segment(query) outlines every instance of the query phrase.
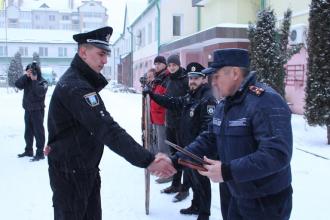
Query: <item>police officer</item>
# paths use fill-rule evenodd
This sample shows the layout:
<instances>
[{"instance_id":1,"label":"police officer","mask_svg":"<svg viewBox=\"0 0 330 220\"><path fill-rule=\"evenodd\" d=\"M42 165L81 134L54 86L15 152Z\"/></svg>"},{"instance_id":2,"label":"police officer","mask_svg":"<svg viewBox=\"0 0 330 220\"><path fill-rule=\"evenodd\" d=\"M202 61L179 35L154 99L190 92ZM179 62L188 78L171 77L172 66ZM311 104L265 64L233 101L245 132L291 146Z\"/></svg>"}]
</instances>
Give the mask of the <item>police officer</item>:
<instances>
[{"instance_id":1,"label":"police officer","mask_svg":"<svg viewBox=\"0 0 330 220\"><path fill-rule=\"evenodd\" d=\"M134 165L139 167L148 168L150 172L165 177L176 173L169 161L159 159L143 148L117 124L107 111L99 93L108 83L100 72L107 61L107 57L110 50L108 41L112 33L112 27L105 27L93 31L74 35L73 39L78 43L78 51L72 61L71 65L58 82L51 99L48 118L48 128L49 134L48 145L45 150L48 157L50 183L53 194L54 218L62 220L81 220L85 219L96 220L101 220L100 176L98 166L102 156L105 145Z\"/></svg>"},{"instance_id":2,"label":"police officer","mask_svg":"<svg viewBox=\"0 0 330 220\"><path fill-rule=\"evenodd\" d=\"M248 51L241 49L221 49L214 52L214 61L209 68L202 72L206 74L212 74L212 84L219 94L226 98L217 107L214 114L212 123L209 128L209 132L202 133L194 142L189 145L186 149L200 156L205 156L204 160L211 164L203 166L209 171L200 173L208 177L215 182L224 182L229 188L231 196L227 219L281 220L289 219L292 207L292 195L290 162L292 154L292 143L291 112L284 99L269 86L256 82L255 73L248 71L249 65ZM220 160L212 160L207 158L209 154L216 151ZM183 157L178 152L176 156Z\"/></svg>"},{"instance_id":3,"label":"police officer","mask_svg":"<svg viewBox=\"0 0 330 220\"><path fill-rule=\"evenodd\" d=\"M43 123L44 119L45 97L47 91L48 85L47 81L42 78L40 68L35 61L31 64L27 65L25 74L21 77L15 82L15 86L19 89L24 89L23 102L23 107L25 110L24 120L25 122L25 132L24 136L26 144L25 150L22 154L18 154L18 157L26 157L24 156L33 157L33 137L36 141L36 154L31 161L37 161L41 159L44 159L44 155L43 151L45 143L45 133Z\"/></svg>"},{"instance_id":4,"label":"police officer","mask_svg":"<svg viewBox=\"0 0 330 220\"><path fill-rule=\"evenodd\" d=\"M183 146L187 146L203 131L207 130L208 124L211 120L215 109L216 99L213 97L211 89L207 83L206 75L201 72L204 68L200 63L190 63L187 67L189 82L189 87L190 91L184 96L178 97L171 97L158 95L153 93L149 90L145 90L144 93L149 93L151 98L159 104L169 109L181 112L181 116L178 122L179 126L179 144ZM199 174L196 170L186 169L183 173L187 175L193 190L193 198L191 206L185 209L181 209L179 213L186 214L198 214L198 220L204 220L209 219L211 200L211 189L210 182L208 178Z\"/></svg>"}]
</instances>

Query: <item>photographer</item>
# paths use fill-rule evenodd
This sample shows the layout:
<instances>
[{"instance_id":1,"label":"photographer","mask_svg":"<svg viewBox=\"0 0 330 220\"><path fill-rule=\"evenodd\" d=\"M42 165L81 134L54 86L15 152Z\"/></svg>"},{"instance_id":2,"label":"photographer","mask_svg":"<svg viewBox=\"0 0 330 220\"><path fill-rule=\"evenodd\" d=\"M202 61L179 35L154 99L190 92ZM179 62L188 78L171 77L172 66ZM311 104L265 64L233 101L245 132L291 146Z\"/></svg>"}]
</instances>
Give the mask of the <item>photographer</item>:
<instances>
[{"instance_id":1,"label":"photographer","mask_svg":"<svg viewBox=\"0 0 330 220\"><path fill-rule=\"evenodd\" d=\"M26 144L24 153L18 155L18 157L26 157L24 156L33 157L33 138L35 137L36 141L36 145L37 149L36 154L31 161L37 161L44 158L43 150L45 142L45 135L43 123L44 117L44 112L45 104L44 104L46 92L47 92L48 84L46 80L42 78L40 68L35 61L31 64L27 65L25 74L21 77L15 82L15 86L20 90L24 89L23 102L23 107L25 110L24 120L25 122L25 132L24 136Z\"/></svg>"}]
</instances>

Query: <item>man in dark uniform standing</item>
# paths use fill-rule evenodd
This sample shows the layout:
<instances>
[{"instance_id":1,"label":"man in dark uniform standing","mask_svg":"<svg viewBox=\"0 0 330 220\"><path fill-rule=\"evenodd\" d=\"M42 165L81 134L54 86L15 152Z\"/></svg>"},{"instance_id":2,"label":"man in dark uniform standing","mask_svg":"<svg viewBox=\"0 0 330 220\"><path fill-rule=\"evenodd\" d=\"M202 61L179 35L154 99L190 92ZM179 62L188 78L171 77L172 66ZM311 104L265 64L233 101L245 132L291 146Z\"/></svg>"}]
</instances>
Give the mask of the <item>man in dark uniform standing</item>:
<instances>
[{"instance_id":1,"label":"man in dark uniform standing","mask_svg":"<svg viewBox=\"0 0 330 220\"><path fill-rule=\"evenodd\" d=\"M182 113L179 122L179 145L186 146L190 144L203 131L207 130L208 124L212 119L216 104L216 99L213 97L211 89L208 84L206 76L201 72L204 68L200 63L190 63L187 67L189 82L189 92L185 96L175 97L171 97L159 95L152 93L150 89L144 91L144 93L149 93L151 98L162 106ZM184 171L193 190L193 198L191 206L185 209L181 209L179 213L186 214L198 214L198 220L209 220L211 201L211 186L208 178L199 174L197 171L188 168Z\"/></svg>"},{"instance_id":2,"label":"man in dark uniform standing","mask_svg":"<svg viewBox=\"0 0 330 220\"><path fill-rule=\"evenodd\" d=\"M165 95L171 97L177 97L186 95L189 90L188 85L188 78L185 69L181 66L180 57L176 54L171 54L167 59L167 68L170 73L169 79L167 84L166 91ZM173 143L179 144L179 127L177 122L180 120L181 115L181 111L177 111L176 109L168 109L166 112L165 123L166 121L166 139ZM161 192L169 194L178 192L177 196L182 198L186 198L189 194L189 187L187 184L183 188L181 182L182 172L180 171L173 176L172 184ZM171 152L174 154L176 151L170 148ZM185 178L183 181L185 182Z\"/></svg>"},{"instance_id":3,"label":"man in dark uniform standing","mask_svg":"<svg viewBox=\"0 0 330 220\"><path fill-rule=\"evenodd\" d=\"M49 134L48 145L45 150L48 157L50 183L53 193L54 219L59 220L98 220L102 219L101 208L100 187L101 183L98 166L102 156L105 145L135 166L146 168L152 173L162 177L168 177L176 172L168 160L160 159L144 149L116 123L107 111L99 93L108 83L100 72L107 61L107 57L110 50L108 41L112 33L112 27L105 27L86 33L77 34L72 37L78 44L78 51L71 64L70 68L66 71L57 84L51 99L48 118L48 128Z\"/></svg>"},{"instance_id":4,"label":"man in dark uniform standing","mask_svg":"<svg viewBox=\"0 0 330 220\"><path fill-rule=\"evenodd\" d=\"M208 131L203 133L192 143L186 149L204 158L210 165L204 165L208 172L199 172L203 175L208 176L213 182L223 182L228 186L231 195L228 212L227 219L232 220L244 219L263 220L289 220L292 207L291 171L290 164L292 153L292 142L291 111L283 98L271 88L266 85L256 82L255 73L248 71L249 65L248 51L241 49L222 49L214 52L214 61L209 69L202 71L206 74L212 74L212 85L219 95L225 98L217 107ZM211 160L206 157L216 151L220 160ZM180 153L176 153L177 157L185 157ZM175 164L177 158L173 158Z\"/></svg>"},{"instance_id":5,"label":"man in dark uniform standing","mask_svg":"<svg viewBox=\"0 0 330 220\"><path fill-rule=\"evenodd\" d=\"M41 159L44 159L44 155L43 151L45 143L45 133L43 124L44 120L45 96L48 88L48 84L46 80L42 78L41 72L39 67L35 61L31 64L27 65L26 69L26 73L15 82L15 86L19 89L24 89L23 102L23 107L25 110L24 120L25 122L25 132L24 136L26 144L25 151L21 154L18 155L18 157L26 157L24 156L33 157L33 139L35 136L36 142L36 154L31 161L37 161Z\"/></svg>"}]
</instances>

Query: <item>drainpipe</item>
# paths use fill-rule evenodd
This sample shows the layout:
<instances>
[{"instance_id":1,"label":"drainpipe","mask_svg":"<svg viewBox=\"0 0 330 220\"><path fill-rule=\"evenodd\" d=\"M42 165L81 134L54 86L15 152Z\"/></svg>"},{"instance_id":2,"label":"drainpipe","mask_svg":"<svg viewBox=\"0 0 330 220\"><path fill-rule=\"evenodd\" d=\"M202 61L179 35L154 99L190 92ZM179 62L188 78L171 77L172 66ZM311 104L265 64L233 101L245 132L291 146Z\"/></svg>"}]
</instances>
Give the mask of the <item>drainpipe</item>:
<instances>
[{"instance_id":1,"label":"drainpipe","mask_svg":"<svg viewBox=\"0 0 330 220\"><path fill-rule=\"evenodd\" d=\"M159 55L160 49L160 13L159 0L155 0L158 2L156 2L157 12L157 18L158 16L157 21L157 55Z\"/></svg>"},{"instance_id":2,"label":"drainpipe","mask_svg":"<svg viewBox=\"0 0 330 220\"><path fill-rule=\"evenodd\" d=\"M260 6L261 10L265 9L265 0L260 0Z\"/></svg>"},{"instance_id":3,"label":"drainpipe","mask_svg":"<svg viewBox=\"0 0 330 220\"><path fill-rule=\"evenodd\" d=\"M127 28L128 32L130 33L131 37L130 41L131 41L130 45L131 45L130 51L131 55L131 64L130 66L131 68L130 73L131 71L130 84L131 88L133 85L133 69L134 71L133 62L133 33L131 28Z\"/></svg>"},{"instance_id":4,"label":"drainpipe","mask_svg":"<svg viewBox=\"0 0 330 220\"><path fill-rule=\"evenodd\" d=\"M201 29L201 7L197 7L197 31L198 33Z\"/></svg>"}]
</instances>

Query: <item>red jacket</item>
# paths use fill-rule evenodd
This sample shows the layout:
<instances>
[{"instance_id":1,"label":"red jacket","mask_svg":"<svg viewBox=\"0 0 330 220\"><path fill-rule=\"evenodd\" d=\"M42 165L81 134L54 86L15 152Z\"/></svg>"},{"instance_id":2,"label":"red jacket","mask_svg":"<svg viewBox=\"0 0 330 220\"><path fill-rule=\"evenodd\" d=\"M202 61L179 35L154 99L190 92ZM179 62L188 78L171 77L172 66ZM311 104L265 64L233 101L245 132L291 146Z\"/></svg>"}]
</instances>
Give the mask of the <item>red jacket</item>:
<instances>
[{"instance_id":1,"label":"red jacket","mask_svg":"<svg viewBox=\"0 0 330 220\"><path fill-rule=\"evenodd\" d=\"M168 80L168 76L171 74L166 70L163 70L163 71L157 74L156 72L156 76L155 79L153 82L153 87L152 89L153 93L163 95L166 93L166 89ZM157 104L155 101L151 100L150 102L151 122L154 124L160 125L164 125L165 123L165 115L166 109L163 107Z\"/></svg>"}]
</instances>

